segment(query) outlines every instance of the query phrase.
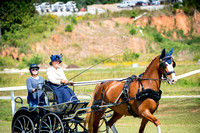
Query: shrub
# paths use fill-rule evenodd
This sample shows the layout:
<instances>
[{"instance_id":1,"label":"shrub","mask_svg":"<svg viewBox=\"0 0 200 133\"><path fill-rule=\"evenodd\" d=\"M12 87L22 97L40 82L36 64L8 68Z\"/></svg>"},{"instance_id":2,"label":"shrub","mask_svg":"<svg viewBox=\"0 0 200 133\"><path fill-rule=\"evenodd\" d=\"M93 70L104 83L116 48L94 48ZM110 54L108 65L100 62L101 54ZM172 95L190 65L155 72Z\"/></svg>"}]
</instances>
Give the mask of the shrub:
<instances>
[{"instance_id":1,"label":"shrub","mask_svg":"<svg viewBox=\"0 0 200 133\"><path fill-rule=\"evenodd\" d=\"M123 56L123 61L133 61L138 58L139 58L140 55L138 53L132 52L131 53L131 49L126 48L124 51Z\"/></svg>"},{"instance_id":2,"label":"shrub","mask_svg":"<svg viewBox=\"0 0 200 133\"><path fill-rule=\"evenodd\" d=\"M169 30L168 29L167 36L168 37L172 37L172 32Z\"/></svg>"},{"instance_id":3,"label":"shrub","mask_svg":"<svg viewBox=\"0 0 200 133\"><path fill-rule=\"evenodd\" d=\"M90 22L88 20L87 25L90 26Z\"/></svg>"},{"instance_id":4,"label":"shrub","mask_svg":"<svg viewBox=\"0 0 200 133\"><path fill-rule=\"evenodd\" d=\"M189 15L193 15L194 11L196 10L200 11L200 5L199 0L183 0L183 4L182 2L183 6L183 9L185 13Z\"/></svg>"},{"instance_id":5,"label":"shrub","mask_svg":"<svg viewBox=\"0 0 200 133\"><path fill-rule=\"evenodd\" d=\"M178 38L183 37L181 38L186 38L186 36L184 34L183 30L181 29L176 31Z\"/></svg>"},{"instance_id":6,"label":"shrub","mask_svg":"<svg viewBox=\"0 0 200 133\"><path fill-rule=\"evenodd\" d=\"M135 35L136 33L136 32L135 28L133 28L128 32L132 35Z\"/></svg>"},{"instance_id":7,"label":"shrub","mask_svg":"<svg viewBox=\"0 0 200 133\"><path fill-rule=\"evenodd\" d=\"M115 24L115 27L119 27L119 23L117 21Z\"/></svg>"},{"instance_id":8,"label":"shrub","mask_svg":"<svg viewBox=\"0 0 200 133\"><path fill-rule=\"evenodd\" d=\"M72 16L71 19L71 23L76 25L77 23L76 17L74 16Z\"/></svg>"},{"instance_id":9,"label":"shrub","mask_svg":"<svg viewBox=\"0 0 200 133\"><path fill-rule=\"evenodd\" d=\"M131 18L135 18L137 15L136 9L135 11L134 9L131 13Z\"/></svg>"},{"instance_id":10,"label":"shrub","mask_svg":"<svg viewBox=\"0 0 200 133\"><path fill-rule=\"evenodd\" d=\"M102 26L102 22L99 22L99 26L103 27Z\"/></svg>"},{"instance_id":11,"label":"shrub","mask_svg":"<svg viewBox=\"0 0 200 133\"><path fill-rule=\"evenodd\" d=\"M193 61L198 61L200 59L200 55L196 55L193 57Z\"/></svg>"},{"instance_id":12,"label":"shrub","mask_svg":"<svg viewBox=\"0 0 200 133\"><path fill-rule=\"evenodd\" d=\"M38 64L42 63L43 57L39 55L36 55L31 58L27 59L28 58L23 58L22 63L24 66L24 67L28 67L32 64L34 63Z\"/></svg>"},{"instance_id":13,"label":"shrub","mask_svg":"<svg viewBox=\"0 0 200 133\"><path fill-rule=\"evenodd\" d=\"M160 33L153 33L154 41L157 42L163 42L164 38L163 37Z\"/></svg>"},{"instance_id":14,"label":"shrub","mask_svg":"<svg viewBox=\"0 0 200 133\"><path fill-rule=\"evenodd\" d=\"M173 11L175 14L176 10L177 9L181 9L182 8L180 4L181 3L175 3L173 6Z\"/></svg>"},{"instance_id":15,"label":"shrub","mask_svg":"<svg viewBox=\"0 0 200 133\"><path fill-rule=\"evenodd\" d=\"M16 61L14 60L10 57L1 57L0 55L0 70L3 70L5 68L10 68L14 66L16 66Z\"/></svg>"},{"instance_id":16,"label":"shrub","mask_svg":"<svg viewBox=\"0 0 200 133\"><path fill-rule=\"evenodd\" d=\"M65 32L72 32L73 30L73 26L69 24L68 24L65 29Z\"/></svg>"}]
</instances>

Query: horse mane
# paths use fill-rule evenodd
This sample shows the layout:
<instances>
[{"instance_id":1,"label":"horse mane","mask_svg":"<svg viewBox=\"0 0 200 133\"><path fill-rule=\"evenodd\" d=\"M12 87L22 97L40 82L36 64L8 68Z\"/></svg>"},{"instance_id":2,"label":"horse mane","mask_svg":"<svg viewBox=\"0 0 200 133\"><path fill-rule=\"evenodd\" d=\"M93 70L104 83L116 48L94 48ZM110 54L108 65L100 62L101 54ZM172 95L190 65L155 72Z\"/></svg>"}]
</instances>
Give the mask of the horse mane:
<instances>
[{"instance_id":1,"label":"horse mane","mask_svg":"<svg viewBox=\"0 0 200 133\"><path fill-rule=\"evenodd\" d=\"M155 57L147 67L144 73L148 72L147 71L156 59L159 58L159 55Z\"/></svg>"}]
</instances>

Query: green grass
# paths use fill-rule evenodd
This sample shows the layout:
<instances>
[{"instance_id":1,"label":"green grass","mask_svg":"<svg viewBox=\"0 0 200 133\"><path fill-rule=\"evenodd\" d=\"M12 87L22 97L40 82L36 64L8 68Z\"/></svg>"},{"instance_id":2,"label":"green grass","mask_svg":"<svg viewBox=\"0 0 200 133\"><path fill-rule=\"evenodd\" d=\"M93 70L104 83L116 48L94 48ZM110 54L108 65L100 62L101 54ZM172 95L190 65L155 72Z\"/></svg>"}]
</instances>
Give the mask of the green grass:
<instances>
[{"instance_id":1,"label":"green grass","mask_svg":"<svg viewBox=\"0 0 200 133\"><path fill-rule=\"evenodd\" d=\"M163 133L196 133L199 129L200 118L199 112L200 114L199 106L200 108L200 99L195 99L183 98L181 99L161 99L159 108L157 112L155 113L155 117L159 119L161 123L161 128ZM116 66L118 67L103 69L93 69L84 73L73 80L74 82L104 79L117 78L129 77L133 74L138 75L144 71L145 67L134 68L122 66ZM195 74L197 75L190 76L186 78L181 79L174 85L170 85L162 81L161 90L163 91L163 95L200 95L200 74ZM11 122L12 118L11 107L11 100L0 100L0 132L5 133L10 132ZM4 74L0 73L0 87L19 86L25 86L26 80L30 75L29 73L25 73L23 76L18 73L14 74ZM116 123L117 130L118 128L119 132L138 132L141 120L141 119L130 117L124 117ZM199 69L200 67L199 65L190 65L190 67L183 65L178 65L175 69L176 75L180 75L191 71ZM75 94L85 93L91 95L96 85L89 85L87 86L75 86ZM149 122L146 128L145 133L149 133L156 132L156 128L153 124ZM69 79L81 72L80 70L66 71L65 73L68 79ZM27 90L22 90L20 91L15 91L15 96L27 96ZM5 92L0 92L0 96L10 96L10 90ZM46 72L40 72L40 75L46 79ZM28 106L25 99L24 101L24 106ZM17 104L17 108L21 107Z\"/></svg>"},{"instance_id":2,"label":"green grass","mask_svg":"<svg viewBox=\"0 0 200 133\"><path fill-rule=\"evenodd\" d=\"M198 98L184 98L178 99L162 99L160 100L160 104L157 111L153 114L161 123L161 127L162 133L197 133L200 129L200 99ZM10 100L0 100L0 132L3 133L7 133L11 131L11 120L12 122L11 107ZM125 133L138 132L140 125L141 119L137 118L134 118L130 116L126 116L128 117L123 117L119 120L117 121L116 126L119 132L120 133L124 132ZM146 127L145 129L145 133L153 133L157 131L156 127L153 123L149 122ZM23 102L26 103L26 100ZM27 104L24 105L27 106Z\"/></svg>"},{"instance_id":3,"label":"green grass","mask_svg":"<svg viewBox=\"0 0 200 133\"><path fill-rule=\"evenodd\" d=\"M132 67L117 66L117 67L110 69L112 68L98 69L92 69L84 73L72 80L73 81L75 82L84 81L99 80L104 79L121 78L128 77L134 74L137 75L145 71L145 67L131 68ZM200 74L196 74L182 79L179 79L177 83L174 85L169 85L168 83L162 82L161 87L162 92L163 90L163 95L187 95L185 94L192 95L198 95L200 92ZM31 75L28 73L24 73L24 75L20 75L19 73L11 74L4 74L0 73L0 87L24 86L26 85L26 79ZM176 75L180 75L194 70L200 69L200 65L190 65L190 67L180 65L175 68ZM95 85L90 85L88 86L76 86L75 88L75 92L78 93L87 93L91 94L95 87ZM67 78L69 79L73 77L83 71L78 70L75 70L71 71L66 71L65 73ZM22 90L20 91L15 91L15 96L24 96L28 95L26 90ZM0 96L9 96L11 92L7 91L5 92L0 92ZM38 74L46 79L46 74L45 72L41 72Z\"/></svg>"}]
</instances>

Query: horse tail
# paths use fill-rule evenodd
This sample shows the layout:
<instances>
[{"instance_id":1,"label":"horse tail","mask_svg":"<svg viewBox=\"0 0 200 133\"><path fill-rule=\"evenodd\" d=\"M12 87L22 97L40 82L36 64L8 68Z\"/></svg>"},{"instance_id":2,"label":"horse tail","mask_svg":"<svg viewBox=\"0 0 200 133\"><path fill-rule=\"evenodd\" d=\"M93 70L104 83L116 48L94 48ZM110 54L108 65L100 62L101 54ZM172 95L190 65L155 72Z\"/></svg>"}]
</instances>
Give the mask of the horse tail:
<instances>
[{"instance_id":1,"label":"horse tail","mask_svg":"<svg viewBox=\"0 0 200 133\"><path fill-rule=\"evenodd\" d=\"M91 113L87 113L86 119L85 122L85 127L88 123L88 131L89 133L93 133L93 125L95 118L94 119L95 115L94 112L90 112L93 110L91 109L90 109L86 111ZM90 102L89 103L87 107L90 107L94 104L94 100L96 99L94 99L96 91L97 91L101 83L98 83L95 88L95 89L93 93L93 95Z\"/></svg>"}]
</instances>

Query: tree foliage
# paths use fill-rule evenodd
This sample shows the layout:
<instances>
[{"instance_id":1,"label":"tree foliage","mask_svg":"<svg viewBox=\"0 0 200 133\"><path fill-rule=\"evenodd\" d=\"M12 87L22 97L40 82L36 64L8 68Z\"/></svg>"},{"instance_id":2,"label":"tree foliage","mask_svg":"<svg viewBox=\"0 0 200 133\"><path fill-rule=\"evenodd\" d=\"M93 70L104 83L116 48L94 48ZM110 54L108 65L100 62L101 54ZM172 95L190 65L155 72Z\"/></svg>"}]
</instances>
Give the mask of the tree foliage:
<instances>
[{"instance_id":1,"label":"tree foliage","mask_svg":"<svg viewBox=\"0 0 200 133\"><path fill-rule=\"evenodd\" d=\"M196 10L200 11L200 1L198 0L183 0L183 8L184 12L190 15L193 15L194 11Z\"/></svg>"},{"instance_id":2,"label":"tree foliage","mask_svg":"<svg viewBox=\"0 0 200 133\"><path fill-rule=\"evenodd\" d=\"M1 0L0 5L0 10L1 28L2 34L4 34L6 32L13 32L17 30L19 30L23 28L27 28L32 23L30 20L30 18L34 16L35 12L36 14L35 8L33 5L33 1L27 0L8 0L10 1L5 0Z\"/></svg>"}]
</instances>

